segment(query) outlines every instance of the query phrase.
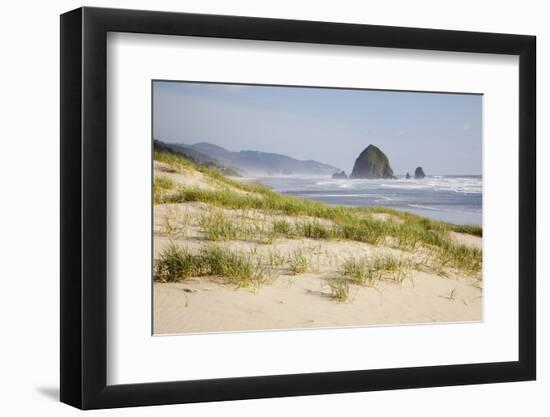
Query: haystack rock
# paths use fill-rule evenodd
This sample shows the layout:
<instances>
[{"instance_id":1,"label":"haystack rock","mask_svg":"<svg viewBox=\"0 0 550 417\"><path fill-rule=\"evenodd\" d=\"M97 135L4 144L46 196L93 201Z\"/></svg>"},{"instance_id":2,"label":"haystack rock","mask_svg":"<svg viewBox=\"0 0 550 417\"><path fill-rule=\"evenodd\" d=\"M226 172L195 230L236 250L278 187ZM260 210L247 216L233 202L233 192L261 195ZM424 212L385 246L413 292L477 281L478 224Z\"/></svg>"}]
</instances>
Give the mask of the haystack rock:
<instances>
[{"instance_id":1,"label":"haystack rock","mask_svg":"<svg viewBox=\"0 0 550 417\"><path fill-rule=\"evenodd\" d=\"M337 172L332 175L332 178L335 179L346 179L348 178L345 172L346 171L340 171L342 172Z\"/></svg>"},{"instance_id":2,"label":"haystack rock","mask_svg":"<svg viewBox=\"0 0 550 417\"><path fill-rule=\"evenodd\" d=\"M356 160L350 178L365 178L369 179L384 178L394 178L393 171L390 166L388 158L379 148L371 144L364 150L363 150Z\"/></svg>"},{"instance_id":3,"label":"haystack rock","mask_svg":"<svg viewBox=\"0 0 550 417\"><path fill-rule=\"evenodd\" d=\"M425 176L425 174L422 167L417 167L414 174L416 179L423 179Z\"/></svg>"}]
</instances>

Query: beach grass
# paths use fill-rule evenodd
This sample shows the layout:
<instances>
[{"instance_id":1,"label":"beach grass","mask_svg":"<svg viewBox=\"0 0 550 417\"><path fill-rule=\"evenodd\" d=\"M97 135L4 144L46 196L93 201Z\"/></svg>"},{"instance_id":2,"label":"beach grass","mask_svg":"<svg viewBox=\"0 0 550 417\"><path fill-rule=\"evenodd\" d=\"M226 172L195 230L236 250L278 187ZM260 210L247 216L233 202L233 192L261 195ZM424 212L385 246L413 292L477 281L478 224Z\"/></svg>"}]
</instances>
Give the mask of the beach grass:
<instances>
[{"instance_id":1,"label":"beach grass","mask_svg":"<svg viewBox=\"0 0 550 417\"><path fill-rule=\"evenodd\" d=\"M362 286L367 286L371 287L374 286L378 278L374 272L369 266L368 260L364 257L362 258L350 258L345 261L342 266L342 275L349 278L354 284Z\"/></svg>"},{"instance_id":2,"label":"beach grass","mask_svg":"<svg viewBox=\"0 0 550 417\"><path fill-rule=\"evenodd\" d=\"M268 251L267 255L267 259L268 265L272 268L281 267L284 265L285 259L284 255L282 255L280 251L276 249L272 249Z\"/></svg>"},{"instance_id":3,"label":"beach grass","mask_svg":"<svg viewBox=\"0 0 550 417\"><path fill-rule=\"evenodd\" d=\"M480 237L482 237L482 228L481 226L469 225L449 225L450 229L451 230L458 233L463 233L472 235Z\"/></svg>"},{"instance_id":4,"label":"beach grass","mask_svg":"<svg viewBox=\"0 0 550 417\"><path fill-rule=\"evenodd\" d=\"M232 284L238 287L259 287L266 281L267 277L266 271L260 259L256 259L242 252L233 251L225 247L217 246L211 246L203 248L197 253L193 253L187 248L172 244L162 251L155 263L155 277L162 282L179 282L191 277L216 276L221 277L225 283Z\"/></svg>"},{"instance_id":5,"label":"beach grass","mask_svg":"<svg viewBox=\"0 0 550 417\"><path fill-rule=\"evenodd\" d=\"M153 198L154 204L159 204L163 201L163 196L166 192L174 189L175 185L173 181L168 178L160 176L155 176L153 184Z\"/></svg>"},{"instance_id":6,"label":"beach grass","mask_svg":"<svg viewBox=\"0 0 550 417\"><path fill-rule=\"evenodd\" d=\"M297 223L295 226L296 235L302 237L314 239L328 239L333 237L333 229L330 227L323 224L317 220L309 220Z\"/></svg>"},{"instance_id":7,"label":"beach grass","mask_svg":"<svg viewBox=\"0 0 550 417\"><path fill-rule=\"evenodd\" d=\"M171 238L175 238L186 237L191 220L191 215L186 211L183 212L172 206L166 206L164 214L162 221L161 230L162 234Z\"/></svg>"},{"instance_id":8,"label":"beach grass","mask_svg":"<svg viewBox=\"0 0 550 417\"><path fill-rule=\"evenodd\" d=\"M310 263L306 254L303 249L300 248L295 250L288 255L287 262L292 273L293 274L298 274L307 272L310 266Z\"/></svg>"},{"instance_id":9,"label":"beach grass","mask_svg":"<svg viewBox=\"0 0 550 417\"><path fill-rule=\"evenodd\" d=\"M198 254L202 265L202 275L210 275L219 276L223 278L225 282L241 287L259 286L265 282L266 278L266 272L261 263L261 260L255 259L251 256L237 251L233 251L227 248L215 246L205 248Z\"/></svg>"},{"instance_id":10,"label":"beach grass","mask_svg":"<svg viewBox=\"0 0 550 417\"><path fill-rule=\"evenodd\" d=\"M265 235L269 232L267 228L258 229L259 234L270 242L276 236L285 236L291 238L336 239L357 241L377 245L388 243L388 239L392 238L396 248L407 251L415 251L422 246L435 251L439 257L450 265L459 269L466 268L473 272L481 270L481 250L454 243L447 233L454 229L446 224L417 216L407 214L404 218L397 214L395 219L383 220L376 220L362 209L326 206L318 208L316 203L285 196L265 198L253 195L243 195L227 189L213 191L194 189L184 189L170 196L170 202L199 201L230 209L252 209L286 215L317 217L329 221L330 226L317 220L297 221L294 225L286 220L273 220L271 234L268 240ZM313 203L313 211L307 208ZM250 237L255 233L249 232ZM282 201L278 202L279 197Z\"/></svg>"},{"instance_id":11,"label":"beach grass","mask_svg":"<svg viewBox=\"0 0 550 417\"><path fill-rule=\"evenodd\" d=\"M185 280L187 278L198 275L200 267L199 258L195 255L192 254L185 248L180 247L176 245L171 245L163 250L155 261L154 273L156 278L162 282L177 282Z\"/></svg>"},{"instance_id":12,"label":"beach grass","mask_svg":"<svg viewBox=\"0 0 550 417\"><path fill-rule=\"evenodd\" d=\"M199 225L202 231L208 240L220 241L225 240L236 240L241 234L243 229L239 229L235 224L223 211L215 210L200 215L199 220Z\"/></svg>"},{"instance_id":13,"label":"beach grass","mask_svg":"<svg viewBox=\"0 0 550 417\"><path fill-rule=\"evenodd\" d=\"M272 243L277 234L272 227L260 218L243 218L239 216L230 216L220 209L215 208L207 211L199 216L199 224L200 230L204 235L207 240L218 241L238 240L251 241L257 241L263 243Z\"/></svg>"},{"instance_id":14,"label":"beach grass","mask_svg":"<svg viewBox=\"0 0 550 417\"><path fill-rule=\"evenodd\" d=\"M446 269L452 268L474 274L480 273L482 266L482 250L457 243L451 239L450 231L482 237L482 229L478 226L448 224L410 213L379 207L355 207L333 206L320 202L277 193L262 185L233 180L215 169L195 164L177 155L162 151L155 151L154 158L167 164L174 170L182 173L191 168L202 172L218 187L214 189L178 187L170 181L155 177L155 204L197 202L206 203L215 209L200 215L199 225L206 238L213 241L242 240L256 240L268 244L278 237L329 240L348 240L393 247L402 251L414 253L420 251L428 254L429 260L422 266L443 276ZM295 252L288 256L288 262L293 273L299 273L309 267L306 255ZM378 260L375 264L377 270L390 271L391 262ZM222 211L229 210L242 213L239 222ZM394 274L395 281L402 281L403 274ZM255 213L262 213L263 218L258 218ZM372 278L360 278L355 279L368 281Z\"/></svg>"},{"instance_id":15,"label":"beach grass","mask_svg":"<svg viewBox=\"0 0 550 417\"><path fill-rule=\"evenodd\" d=\"M350 296L350 288L349 284L347 280L342 278L334 278L326 281L330 289L331 294L331 298L337 301L342 303L350 301L351 297Z\"/></svg>"},{"instance_id":16,"label":"beach grass","mask_svg":"<svg viewBox=\"0 0 550 417\"><path fill-rule=\"evenodd\" d=\"M441 267L446 266L464 271L471 274L475 274L481 271L482 267L482 252L480 249L468 247L464 245L460 245L453 242L446 242L439 249L435 251L435 257L436 261Z\"/></svg>"},{"instance_id":17,"label":"beach grass","mask_svg":"<svg viewBox=\"0 0 550 417\"><path fill-rule=\"evenodd\" d=\"M347 278L353 283L360 286L374 287L376 283L383 279L391 281L400 284L407 278L407 272L411 265L406 260L390 255L380 255L372 258L364 257L355 258L355 257L348 258L342 265L342 276Z\"/></svg>"},{"instance_id":18,"label":"beach grass","mask_svg":"<svg viewBox=\"0 0 550 417\"><path fill-rule=\"evenodd\" d=\"M394 236L398 238L400 247L407 247L414 250L419 243L435 244L443 238L448 231L463 230L458 227L412 215L395 211L388 213L387 209L381 209L376 207L368 208L361 208L330 206L323 203L279 194L270 191L260 195L255 193L247 194L240 194L229 188L225 188L217 190L208 190L197 188L181 188L175 192L161 197L161 203L203 202L219 207L236 210L242 210L249 209L275 213L290 216L305 216L332 221L336 226L331 230L318 221L301 222L300 229L295 231L303 237L322 238L341 238L377 244L386 236ZM286 234L290 228L288 224L278 222L273 225L277 233ZM371 216L375 213L391 214L390 220L376 220ZM467 227L461 226L465 229L461 233L479 234L477 227L471 226Z\"/></svg>"}]
</instances>

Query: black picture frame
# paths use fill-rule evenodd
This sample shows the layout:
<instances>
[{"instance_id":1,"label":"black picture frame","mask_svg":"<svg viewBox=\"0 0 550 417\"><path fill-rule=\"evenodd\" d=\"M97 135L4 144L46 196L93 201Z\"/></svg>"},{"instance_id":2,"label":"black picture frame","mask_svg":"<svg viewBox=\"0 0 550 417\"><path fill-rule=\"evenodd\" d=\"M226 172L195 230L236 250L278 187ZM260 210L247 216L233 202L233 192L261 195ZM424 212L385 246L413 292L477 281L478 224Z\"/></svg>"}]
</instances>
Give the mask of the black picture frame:
<instances>
[{"instance_id":1,"label":"black picture frame","mask_svg":"<svg viewBox=\"0 0 550 417\"><path fill-rule=\"evenodd\" d=\"M162 12L92 8L84 7L61 15L61 313L61 401L82 409L90 409L291 396L533 380L536 376L536 93L536 38L531 36L334 23ZM107 386L107 284L107 180L106 41L108 32L122 32L328 44L517 55L519 59L519 327L519 361L436 366L263 376Z\"/></svg>"}]
</instances>

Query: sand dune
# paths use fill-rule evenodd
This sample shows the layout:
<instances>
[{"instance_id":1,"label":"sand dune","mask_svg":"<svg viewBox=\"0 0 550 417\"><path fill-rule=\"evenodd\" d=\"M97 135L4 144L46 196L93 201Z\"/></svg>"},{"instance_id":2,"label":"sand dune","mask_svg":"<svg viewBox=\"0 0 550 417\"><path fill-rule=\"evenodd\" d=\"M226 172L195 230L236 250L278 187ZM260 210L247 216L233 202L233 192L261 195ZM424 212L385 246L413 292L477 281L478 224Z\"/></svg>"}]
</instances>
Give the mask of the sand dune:
<instances>
[{"instance_id":1,"label":"sand dune","mask_svg":"<svg viewBox=\"0 0 550 417\"><path fill-rule=\"evenodd\" d=\"M433 267L433 251L421 245L413 250L405 250L390 237L377 244L345 239L318 239L277 236L267 241L251 232L250 236L215 241L209 239L201 225L202 217L220 212L226 221L238 229L253 226L265 234L265 227L280 219L293 226L313 218L306 216L291 216L276 212L263 212L259 210L236 210L200 202L186 201L172 204L156 204L154 208L154 256L156 260L170 244L182 247L193 253L209 247L218 246L245 254L255 261L264 262L275 253L284 261L270 268L266 282L249 288L238 288L215 276L189 277L181 282L155 282L153 299L154 333L159 334L312 328L476 321L482 320L483 303L481 272L469 273L446 265L440 268ZM383 274L370 286L346 282L348 293L344 301L336 299L330 284L342 279L342 265L351 258L377 259L385 257L397 259L404 264L398 280L395 274ZM186 168L177 172L163 162L155 161L155 176L167 178L179 187L219 190L226 186L203 173ZM481 249L482 239L478 236L450 231L447 237L453 242L466 248ZM308 265L306 272L296 273L289 267L288 260L296 251L304 255ZM388 213L374 213L372 219L379 222L392 221L399 223L403 221ZM332 227L331 220L320 218L314 220L327 227Z\"/></svg>"},{"instance_id":2,"label":"sand dune","mask_svg":"<svg viewBox=\"0 0 550 417\"><path fill-rule=\"evenodd\" d=\"M477 278L453 274L443 277L415 270L408 270L402 284L382 280L374 288L351 285L349 302L337 302L332 299L328 281L338 278L341 264L350 257L390 255L412 260L420 260L422 253L404 253L398 249L348 241L326 241L311 239L278 239L271 244L242 241L221 242L216 244L243 252L253 251L260 256L266 256L272 250L285 257L297 250L302 250L308 256L313 272L291 275L284 267L277 271L273 281L256 289L238 288L224 284L214 277L191 278L181 283L154 283L154 334L211 332L249 330L286 329L416 323L478 321L482 319L482 294L481 281ZM187 237L177 239L157 233L154 249L156 256L174 241L191 249L196 249L212 243L205 243L196 227L189 226ZM188 213L200 213L206 209L200 202L180 205L179 210ZM481 238L457 233L452 238L471 245L481 246ZM155 223L159 230L162 226L164 210L178 210L168 206L156 210Z\"/></svg>"}]
</instances>

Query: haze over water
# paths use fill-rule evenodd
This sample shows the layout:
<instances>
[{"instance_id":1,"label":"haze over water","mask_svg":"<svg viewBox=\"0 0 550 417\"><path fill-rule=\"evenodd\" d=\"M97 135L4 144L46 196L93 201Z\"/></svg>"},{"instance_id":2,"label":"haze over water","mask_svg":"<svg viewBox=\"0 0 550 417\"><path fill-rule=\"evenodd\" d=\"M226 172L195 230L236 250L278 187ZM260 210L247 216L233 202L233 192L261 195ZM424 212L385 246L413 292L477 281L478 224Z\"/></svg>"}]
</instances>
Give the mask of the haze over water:
<instances>
[{"instance_id":1,"label":"haze over water","mask_svg":"<svg viewBox=\"0 0 550 417\"><path fill-rule=\"evenodd\" d=\"M414 213L450 223L482 225L482 176L465 176L453 175L451 176L428 176L421 180L400 178L396 179L334 179L330 177L312 176L268 176L257 178L260 182L270 187L275 191L320 201L330 204L360 207L365 206L380 206Z\"/></svg>"}]
</instances>

